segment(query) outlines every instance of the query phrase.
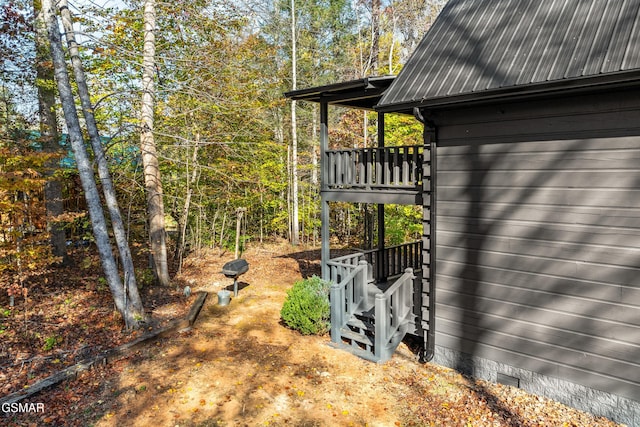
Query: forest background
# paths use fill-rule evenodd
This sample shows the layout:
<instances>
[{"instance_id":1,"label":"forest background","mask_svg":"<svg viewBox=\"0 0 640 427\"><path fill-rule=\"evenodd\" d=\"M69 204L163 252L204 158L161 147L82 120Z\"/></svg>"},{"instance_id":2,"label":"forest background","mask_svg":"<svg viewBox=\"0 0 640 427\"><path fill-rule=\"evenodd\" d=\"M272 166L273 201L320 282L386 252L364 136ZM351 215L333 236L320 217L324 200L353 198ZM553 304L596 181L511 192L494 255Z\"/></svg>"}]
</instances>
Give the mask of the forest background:
<instances>
[{"instance_id":1,"label":"forest background","mask_svg":"<svg viewBox=\"0 0 640 427\"><path fill-rule=\"evenodd\" d=\"M90 106L80 104L78 74L70 84L81 118L82 138L93 168L99 169L101 154L91 145L88 113L94 117L123 222L126 241L136 255L154 254L145 155L143 133L152 130L161 194L169 270L179 272L184 255L208 247L232 248L237 244L287 239L293 244L319 244L319 106L289 101L282 95L287 91L366 77L397 74L446 0L302 0L256 1L200 0L173 3L137 0L100 4L88 1L54 2L52 16L69 12L73 31L64 31L66 63L70 76L81 63L90 93ZM2 0L0 10L0 272L6 293L1 299L27 295L29 287L49 266L66 262L66 248L96 243L76 151L72 150L73 134L53 76L55 68L50 49L54 44L37 25L45 0ZM376 114L336 108L331 110L330 143L332 149L376 146ZM367 245L362 224L374 224L375 208L346 204L332 210L332 236L343 245ZM397 244L420 236L419 211L411 207L386 206L387 244ZM421 142L421 127L412 117L390 116L385 121L386 145L413 145ZM152 126L144 121L145 77L153 86ZM155 263L136 271L137 280L149 276L164 282ZM148 35L154 35L155 54L147 57ZM151 28L147 14L152 6L155 17ZM100 195L100 205L109 205L108 196ZM57 186L58 196L50 196L51 186ZM101 171L99 187L107 188Z\"/></svg>"}]
</instances>

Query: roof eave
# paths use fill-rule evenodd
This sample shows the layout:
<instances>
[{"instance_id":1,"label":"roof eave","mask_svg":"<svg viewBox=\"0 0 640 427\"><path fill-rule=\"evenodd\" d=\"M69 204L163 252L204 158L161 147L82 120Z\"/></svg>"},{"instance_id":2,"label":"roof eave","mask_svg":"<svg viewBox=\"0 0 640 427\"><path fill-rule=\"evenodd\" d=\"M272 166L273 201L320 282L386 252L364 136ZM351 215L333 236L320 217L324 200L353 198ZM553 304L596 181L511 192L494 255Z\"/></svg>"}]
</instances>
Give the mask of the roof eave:
<instances>
[{"instance_id":1,"label":"roof eave","mask_svg":"<svg viewBox=\"0 0 640 427\"><path fill-rule=\"evenodd\" d=\"M284 96L293 100L299 100L318 103L325 102L329 104L340 105L355 108L372 110L374 106L378 103L381 97L394 80L396 76L380 76L378 77L368 77L360 79L292 91L284 93Z\"/></svg>"},{"instance_id":2,"label":"roof eave","mask_svg":"<svg viewBox=\"0 0 640 427\"><path fill-rule=\"evenodd\" d=\"M393 112L405 113L416 108L436 109L454 107L464 107L479 104L509 101L516 101L520 99L527 99L533 97L546 96L612 89L640 84L640 70L635 70L604 74L593 76L524 85L488 90L457 95L406 101L397 103L377 105L373 108L378 112L389 113Z\"/></svg>"}]
</instances>

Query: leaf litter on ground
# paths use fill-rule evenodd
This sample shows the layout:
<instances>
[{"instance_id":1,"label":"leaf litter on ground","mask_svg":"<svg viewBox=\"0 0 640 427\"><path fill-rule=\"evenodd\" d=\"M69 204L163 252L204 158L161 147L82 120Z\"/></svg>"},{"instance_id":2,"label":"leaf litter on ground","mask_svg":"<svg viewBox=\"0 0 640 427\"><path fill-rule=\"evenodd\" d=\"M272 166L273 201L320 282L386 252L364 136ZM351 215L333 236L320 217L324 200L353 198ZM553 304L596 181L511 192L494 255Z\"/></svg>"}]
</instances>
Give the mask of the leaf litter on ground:
<instances>
[{"instance_id":1,"label":"leaf litter on ground","mask_svg":"<svg viewBox=\"0 0 640 427\"><path fill-rule=\"evenodd\" d=\"M319 272L318 251L312 248L291 249L287 244L252 248L244 255L250 262L250 271L241 279L244 284L239 295L226 307L217 306L214 292L231 285L219 272L229 256L218 251L210 251L188 258L178 280L196 290L205 290L211 293L193 329L155 341L120 359L98 366L29 399L45 405L45 413L12 414L7 425L132 426L164 425L181 426L252 426L256 425L333 426L399 426L610 427L618 424L512 387L470 379L453 370L429 363L420 365L409 347L403 344L390 361L382 365L373 364L328 346L328 337L303 336L288 329L280 322L279 313L287 291L295 281ZM43 327L44 334L22 344L17 325L11 326L10 340L1 348L24 353L25 360L34 359L22 366L5 359L2 374L11 379L2 394L21 388L75 360L73 355L85 345L89 353L108 348L132 339L137 335L123 333L117 320L108 316L113 311L109 293L96 292L88 282L70 274L54 288L42 287L32 289L33 307L27 318ZM175 317L185 316L190 304L179 292L168 296L151 289L146 301ZM43 336L63 336L63 341L47 353L42 348ZM37 357L59 359L59 363L34 369ZM39 305L46 308L46 314L38 315ZM66 359L61 351L70 352Z\"/></svg>"}]
</instances>

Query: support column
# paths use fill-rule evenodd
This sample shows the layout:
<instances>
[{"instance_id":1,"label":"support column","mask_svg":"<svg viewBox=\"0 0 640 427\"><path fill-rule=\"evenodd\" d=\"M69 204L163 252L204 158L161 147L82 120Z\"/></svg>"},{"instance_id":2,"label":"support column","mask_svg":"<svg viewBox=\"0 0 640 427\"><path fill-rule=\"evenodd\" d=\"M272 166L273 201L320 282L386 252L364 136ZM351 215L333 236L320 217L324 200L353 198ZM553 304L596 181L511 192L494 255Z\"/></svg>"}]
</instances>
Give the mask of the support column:
<instances>
[{"instance_id":1,"label":"support column","mask_svg":"<svg viewBox=\"0 0 640 427\"><path fill-rule=\"evenodd\" d=\"M330 280L330 275L329 268L327 263L330 259L330 220L329 203L326 198L328 172L327 168L326 153L328 149L328 102L320 102L320 159L321 199L321 274L324 280Z\"/></svg>"},{"instance_id":2,"label":"support column","mask_svg":"<svg viewBox=\"0 0 640 427\"><path fill-rule=\"evenodd\" d=\"M377 204L378 228L378 249L376 263L376 276L377 280L386 280L384 276L384 262L387 262L384 258L385 238L385 221L384 204ZM378 112L377 140L379 149L385 147L385 118L384 113Z\"/></svg>"}]
</instances>

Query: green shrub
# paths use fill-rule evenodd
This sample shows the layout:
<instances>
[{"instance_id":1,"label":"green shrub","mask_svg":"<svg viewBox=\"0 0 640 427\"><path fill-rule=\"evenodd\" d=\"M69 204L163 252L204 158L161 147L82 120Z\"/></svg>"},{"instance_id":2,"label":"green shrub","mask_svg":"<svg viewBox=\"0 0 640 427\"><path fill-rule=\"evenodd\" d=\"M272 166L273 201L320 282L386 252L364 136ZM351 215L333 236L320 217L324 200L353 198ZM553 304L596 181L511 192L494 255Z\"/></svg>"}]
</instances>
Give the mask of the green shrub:
<instances>
[{"instance_id":1,"label":"green shrub","mask_svg":"<svg viewBox=\"0 0 640 427\"><path fill-rule=\"evenodd\" d=\"M45 339L45 342L42 348L45 351L49 351L56 347L61 341L60 337L56 336L50 336Z\"/></svg>"},{"instance_id":2,"label":"green shrub","mask_svg":"<svg viewBox=\"0 0 640 427\"><path fill-rule=\"evenodd\" d=\"M151 286L155 283L155 276L153 270L150 268L141 269L139 268L135 270L136 282L138 288L140 289Z\"/></svg>"},{"instance_id":3,"label":"green shrub","mask_svg":"<svg viewBox=\"0 0 640 427\"><path fill-rule=\"evenodd\" d=\"M329 295L330 283L316 276L314 276L295 283L292 289L287 292L287 297L281 310L281 316L286 325L291 328L298 331L304 335L318 334L319 335L326 333L329 329L330 310Z\"/></svg>"}]
</instances>

